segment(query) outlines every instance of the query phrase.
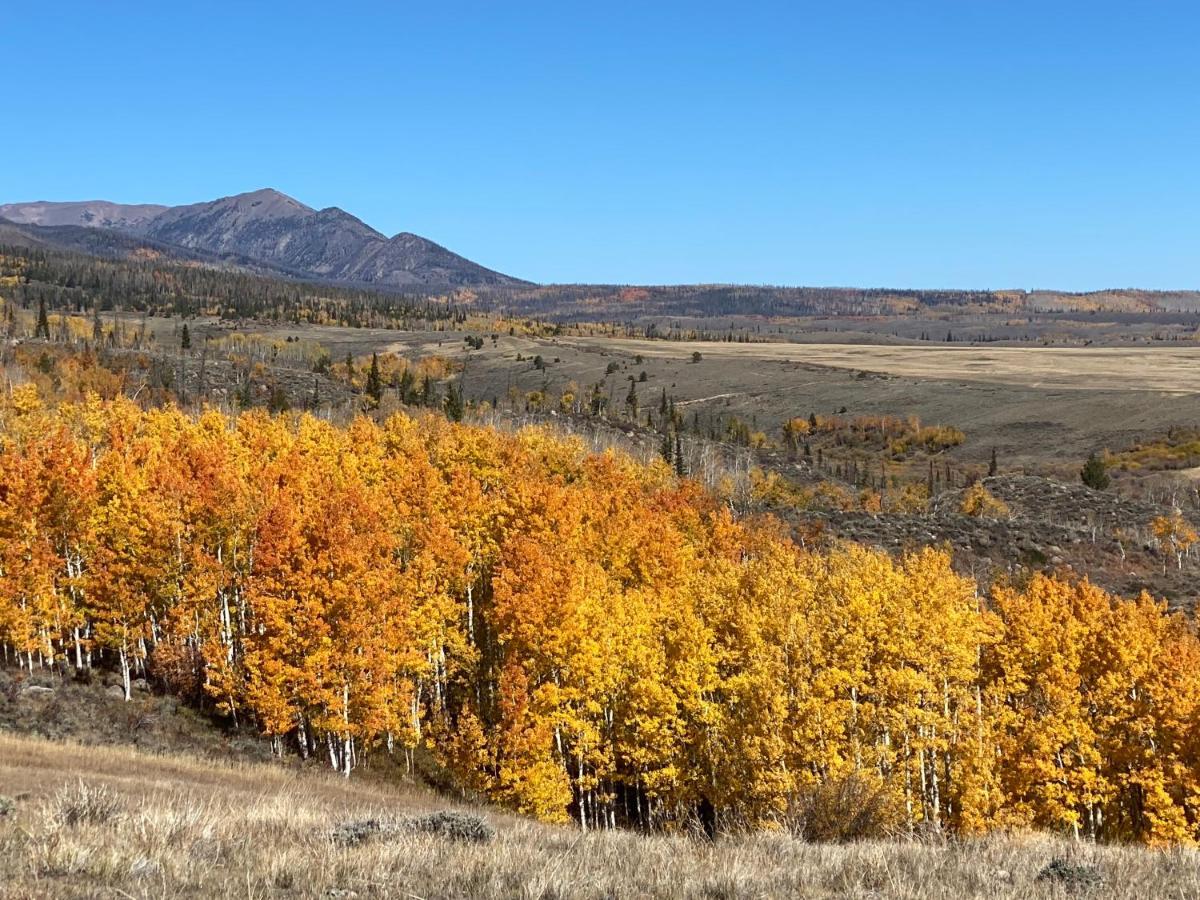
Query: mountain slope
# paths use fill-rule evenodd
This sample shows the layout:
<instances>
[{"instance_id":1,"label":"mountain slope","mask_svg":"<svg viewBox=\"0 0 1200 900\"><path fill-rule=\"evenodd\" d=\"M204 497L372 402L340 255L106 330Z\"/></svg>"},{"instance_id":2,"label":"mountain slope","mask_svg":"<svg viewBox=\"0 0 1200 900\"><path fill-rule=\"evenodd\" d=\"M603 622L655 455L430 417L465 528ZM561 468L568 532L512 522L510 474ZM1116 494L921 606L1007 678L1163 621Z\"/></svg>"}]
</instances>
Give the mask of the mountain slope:
<instances>
[{"instance_id":1,"label":"mountain slope","mask_svg":"<svg viewBox=\"0 0 1200 900\"><path fill-rule=\"evenodd\" d=\"M35 201L27 203L16 203L0 205L0 218L6 219L17 224L45 226L82 226L131 231L144 227L149 221L167 210L166 206L151 204L128 205L102 201L60 202Z\"/></svg>"},{"instance_id":2,"label":"mountain slope","mask_svg":"<svg viewBox=\"0 0 1200 900\"><path fill-rule=\"evenodd\" d=\"M390 239L336 206L317 211L275 190L265 189L201 203L175 207L127 207L109 203L18 203L0 207L0 216L24 226L83 225L144 239L161 246L182 248L192 254L209 254L224 260L247 260L301 278L378 287L520 285L526 283L486 268L418 235L402 233Z\"/></svg>"}]
</instances>

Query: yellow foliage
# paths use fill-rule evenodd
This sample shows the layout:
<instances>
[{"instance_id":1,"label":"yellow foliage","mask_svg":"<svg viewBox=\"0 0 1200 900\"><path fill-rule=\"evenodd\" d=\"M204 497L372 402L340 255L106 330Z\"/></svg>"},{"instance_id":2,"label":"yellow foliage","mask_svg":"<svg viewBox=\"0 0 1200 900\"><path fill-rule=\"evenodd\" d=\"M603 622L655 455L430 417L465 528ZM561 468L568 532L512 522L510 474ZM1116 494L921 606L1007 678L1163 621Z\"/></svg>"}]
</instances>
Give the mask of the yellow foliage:
<instances>
[{"instance_id":1,"label":"yellow foliage","mask_svg":"<svg viewBox=\"0 0 1200 900\"><path fill-rule=\"evenodd\" d=\"M960 510L963 514L974 517L987 518L1002 518L1010 515L1009 507L1003 501L991 494L981 482L976 482L965 491L961 499Z\"/></svg>"},{"instance_id":2,"label":"yellow foliage","mask_svg":"<svg viewBox=\"0 0 1200 900\"><path fill-rule=\"evenodd\" d=\"M310 416L186 414L94 397L48 410L23 386L0 405L0 643L25 666L109 666L127 682L146 673L185 693L205 695L223 713L328 758L344 772L386 743L431 752L460 786L545 820L679 829L699 810L711 808L721 824L766 828L816 801L870 802L874 818L864 833L932 824L959 835L1028 826L1159 845L1193 844L1200 835L1200 644L1194 623L1146 597L1121 600L1088 583L1040 575L987 592L952 568L948 553L930 548L896 557L849 543L819 552L801 549L774 518L742 520L695 483L618 453L588 454L583 444L537 428L511 434L429 418L357 419L342 428ZM751 487L758 497L793 499L794 487L755 471ZM878 508L879 498L827 489L823 502ZM1184 523L1172 522L1159 539L1185 543ZM823 827L857 828L830 812Z\"/></svg>"}]
</instances>

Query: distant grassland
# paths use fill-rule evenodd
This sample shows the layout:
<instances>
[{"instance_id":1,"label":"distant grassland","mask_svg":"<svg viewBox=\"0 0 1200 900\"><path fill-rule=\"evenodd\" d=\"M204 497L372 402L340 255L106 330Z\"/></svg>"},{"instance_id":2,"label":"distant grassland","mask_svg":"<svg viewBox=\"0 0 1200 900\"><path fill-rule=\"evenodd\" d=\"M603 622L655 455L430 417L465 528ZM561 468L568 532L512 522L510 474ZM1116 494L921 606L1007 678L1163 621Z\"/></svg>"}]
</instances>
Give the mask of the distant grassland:
<instances>
[{"instance_id":1,"label":"distant grassland","mask_svg":"<svg viewBox=\"0 0 1200 900\"><path fill-rule=\"evenodd\" d=\"M998 382L1045 388L1068 388L1192 393L1200 391L1200 346L1166 347L1026 347L953 344L899 345L804 343L648 342L628 338L562 338L566 345L597 346L648 356L686 356L694 351L714 360L738 360L789 361L917 378Z\"/></svg>"},{"instance_id":2,"label":"distant grassland","mask_svg":"<svg viewBox=\"0 0 1200 900\"><path fill-rule=\"evenodd\" d=\"M583 833L477 808L498 831L491 844L470 844L419 834L345 847L329 840L330 829L347 820L421 813L452 805L421 789L266 764L229 765L176 756L153 756L122 748L88 748L14 736L0 736L0 790L16 800L16 811L0 816L0 898L168 897L266 898L367 897L434 898L711 898L766 897L1011 898L1081 896L1127 898L1200 896L1200 855L1195 851L1160 852L1072 843L1044 836L1021 834L960 843L937 840L876 841L839 845L807 844L780 834L718 839L712 843L683 836L644 836L629 832Z\"/></svg>"}]
</instances>

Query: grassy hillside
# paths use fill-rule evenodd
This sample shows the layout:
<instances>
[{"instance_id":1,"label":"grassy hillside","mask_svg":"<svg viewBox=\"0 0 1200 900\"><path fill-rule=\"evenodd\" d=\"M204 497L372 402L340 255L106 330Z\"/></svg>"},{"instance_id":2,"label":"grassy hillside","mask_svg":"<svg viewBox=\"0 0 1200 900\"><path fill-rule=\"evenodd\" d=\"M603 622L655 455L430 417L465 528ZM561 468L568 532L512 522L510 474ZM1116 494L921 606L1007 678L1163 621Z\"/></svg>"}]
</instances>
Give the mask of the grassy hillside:
<instances>
[{"instance_id":1,"label":"grassy hillside","mask_svg":"<svg viewBox=\"0 0 1200 900\"><path fill-rule=\"evenodd\" d=\"M0 897L410 897L427 898L778 897L1057 897L1083 889L1092 897L1183 897L1200 895L1200 855L1193 851L1158 852L1076 845L1040 836L994 837L982 842L867 842L845 845L811 845L777 834L705 842L677 836L643 836L628 832L582 834L574 829L541 825L490 810L476 810L496 831L491 843L470 843L418 831L349 846L330 837L339 823L370 818L390 820L447 809L447 801L416 787L340 778L312 770L298 772L277 765L220 763L187 756L153 755L122 747L90 748L9 734L0 736L0 788L15 801L15 810L0 818Z\"/></svg>"}]
</instances>

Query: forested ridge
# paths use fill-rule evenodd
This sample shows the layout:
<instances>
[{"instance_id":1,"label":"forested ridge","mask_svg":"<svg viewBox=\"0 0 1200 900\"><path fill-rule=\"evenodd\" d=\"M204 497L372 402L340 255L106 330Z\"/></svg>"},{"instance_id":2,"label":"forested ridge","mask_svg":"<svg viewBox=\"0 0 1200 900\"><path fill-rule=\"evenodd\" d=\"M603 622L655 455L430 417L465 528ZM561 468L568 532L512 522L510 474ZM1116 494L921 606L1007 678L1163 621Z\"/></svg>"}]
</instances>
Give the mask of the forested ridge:
<instances>
[{"instance_id":1,"label":"forested ridge","mask_svg":"<svg viewBox=\"0 0 1200 900\"><path fill-rule=\"evenodd\" d=\"M372 327L407 328L419 323L446 322L461 319L463 314L442 298L327 285L268 276L234 268L180 263L158 258L116 259L83 255L59 250L0 245L0 283L16 307L36 310L41 304L52 310L141 312L156 315L214 315L234 319Z\"/></svg>"},{"instance_id":2,"label":"forested ridge","mask_svg":"<svg viewBox=\"0 0 1200 900\"><path fill-rule=\"evenodd\" d=\"M821 552L798 546L775 519L738 519L725 502L661 464L643 465L617 453L590 455L578 443L535 428L513 434L426 417L359 418L342 428L309 416L144 410L125 398L47 406L27 384L0 400L0 641L9 664L67 670L103 665L156 683L308 755L320 754L347 774L370 753L432 753L459 786L546 820L576 819L585 827L673 828L705 808L728 827L765 827L782 820L814 793L850 784L876 795L896 828L939 827L962 834L1025 826L1162 845L1200 839L1200 645L1193 622L1148 598L1118 599L1083 581L1040 575L986 592L951 569L946 553L928 548L898 558L849 544Z\"/></svg>"}]
</instances>

